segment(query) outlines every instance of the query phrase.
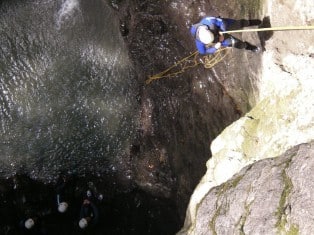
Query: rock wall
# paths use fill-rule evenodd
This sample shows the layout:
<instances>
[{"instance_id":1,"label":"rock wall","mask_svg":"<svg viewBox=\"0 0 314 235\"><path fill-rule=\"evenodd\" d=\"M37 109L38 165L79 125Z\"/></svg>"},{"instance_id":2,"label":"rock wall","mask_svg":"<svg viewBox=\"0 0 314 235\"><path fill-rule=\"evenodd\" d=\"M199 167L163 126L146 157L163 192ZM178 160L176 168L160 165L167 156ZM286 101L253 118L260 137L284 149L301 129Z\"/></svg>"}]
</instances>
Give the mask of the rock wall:
<instances>
[{"instance_id":1,"label":"rock wall","mask_svg":"<svg viewBox=\"0 0 314 235\"><path fill-rule=\"evenodd\" d=\"M179 76L157 80L148 85L144 83L148 76L159 73L196 50L193 39L190 35L189 30L191 24L199 20L206 14L218 15L205 0L191 1L192 0L150 1L125 0L120 2L117 7L121 20L121 28L133 62L139 82L143 84L139 96L141 107L140 129L132 151L133 179L139 187L152 194L173 199L177 205L183 223L185 213L189 199L195 187L206 171L206 162L210 154L209 143L228 125L239 118L250 105L245 98L242 103L239 98L232 93L234 84L238 84L242 89L241 96L246 98L251 91L246 84L247 74L243 75L243 69L238 67L232 80L232 85L228 86L226 74L220 72L219 67L215 71L207 70L200 66L189 70ZM237 56L245 59L245 54L235 50L235 57L229 56L236 60Z\"/></svg>"},{"instance_id":2,"label":"rock wall","mask_svg":"<svg viewBox=\"0 0 314 235\"><path fill-rule=\"evenodd\" d=\"M253 234L261 233L274 234L279 228L280 232L284 230L314 231L305 222L299 221L294 224L290 223L288 227L283 225L288 219L279 220L275 215L265 222L263 216L255 215L255 221L250 225L243 221L247 216L255 213L251 207L251 201L242 202L246 196L242 189L235 190L232 197L236 197L237 193L244 196L231 211L229 215L240 213L243 217L236 223L225 224L225 229L229 228L231 230L222 230L223 225L218 223L218 218L222 211L228 211L230 207L225 207L226 203L222 200L231 202L234 198L225 197L220 189L234 183L240 179L236 178L223 184L244 167L264 158L272 158L284 153L289 149L303 143L308 143L314 139L314 103L313 99L314 85L314 70L313 47L314 31L284 31L262 36L271 38L263 46L265 50L262 57L262 71L258 88L257 102L251 111L228 127L212 142L211 149L213 157L207 162L207 172L195 190L191 198L184 227L179 234L204 234L199 231L199 222L207 219L200 219L201 210L204 210L205 201L212 201L206 205L208 210L206 217L211 219L207 226L208 230L206 234L242 234L241 232ZM304 1L269 1L264 4L263 15L268 17L272 26L303 25L313 25L314 20L313 1L308 0ZM277 209L282 206L280 200L290 180L283 170L278 168L273 176L262 183L261 194L265 193L263 200L275 204L268 213L278 214ZM277 194L267 194L267 184L277 185ZM304 177L302 186L306 192L310 184L311 180ZM272 166L269 161L257 164L269 164L269 168L275 168L276 163ZM221 192L217 200L213 199L214 192ZM309 159L314 154L310 149L307 155ZM299 172L300 180L304 176L304 172ZM308 159L304 159L302 164L305 166ZM296 180L291 173L292 181ZM217 207L211 211L210 207ZM239 212L241 206L243 212ZM256 179L251 178L252 182Z\"/></svg>"},{"instance_id":3,"label":"rock wall","mask_svg":"<svg viewBox=\"0 0 314 235\"><path fill-rule=\"evenodd\" d=\"M314 177L312 173L314 169L314 142L310 142L312 143L299 145L289 150L281 156L259 161L244 168L225 183L210 190L203 199L198 206L193 234L202 235L219 234L312 234L314 230L313 222L313 204L312 197L314 193L313 183Z\"/></svg>"}]
</instances>

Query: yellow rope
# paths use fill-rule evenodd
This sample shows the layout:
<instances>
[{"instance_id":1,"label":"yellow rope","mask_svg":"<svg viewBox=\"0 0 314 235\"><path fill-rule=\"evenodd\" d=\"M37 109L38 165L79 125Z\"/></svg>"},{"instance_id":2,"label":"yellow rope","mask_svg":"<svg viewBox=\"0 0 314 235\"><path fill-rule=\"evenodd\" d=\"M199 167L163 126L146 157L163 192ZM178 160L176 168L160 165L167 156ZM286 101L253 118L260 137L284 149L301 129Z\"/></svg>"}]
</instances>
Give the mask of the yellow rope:
<instances>
[{"instance_id":1,"label":"yellow rope","mask_svg":"<svg viewBox=\"0 0 314 235\"><path fill-rule=\"evenodd\" d=\"M246 29L236 30L232 30L223 32L219 32L223 34L229 33L227 34L234 33L251 32L268 31L277 31L294 30L310 30L314 29L314 25L312 26L290 26L280 27L264 28Z\"/></svg>"},{"instance_id":2,"label":"yellow rope","mask_svg":"<svg viewBox=\"0 0 314 235\"><path fill-rule=\"evenodd\" d=\"M207 55L203 57L204 62L202 62L197 58L199 55L198 51L196 51L188 56L182 59L167 69L155 75L151 76L146 80L146 84L148 84L155 80L163 78L171 78L183 73L184 72L188 69L195 67L200 64L203 63L206 69L211 68L221 61L227 54L227 48L221 48L213 55ZM174 69L178 69L174 71L173 72Z\"/></svg>"},{"instance_id":3,"label":"yellow rope","mask_svg":"<svg viewBox=\"0 0 314 235\"><path fill-rule=\"evenodd\" d=\"M209 69L213 67L218 63L223 60L228 53L227 48L223 48L219 49L218 54L217 52L213 55L212 56L210 55L204 56L205 64L204 62L204 67L207 69Z\"/></svg>"},{"instance_id":4,"label":"yellow rope","mask_svg":"<svg viewBox=\"0 0 314 235\"><path fill-rule=\"evenodd\" d=\"M151 76L150 75L148 80L146 80L146 84L148 84L155 80L166 77L173 77L179 74L184 72L186 68L186 64L189 62L192 57L194 58L193 62L195 63L187 67L189 68L197 66L200 62L197 62L196 58L199 53L197 52L199 51L195 51L195 52L184 58L176 63L172 66L165 70L155 75ZM178 66L182 66L182 69L176 72L168 73L172 70Z\"/></svg>"}]
</instances>

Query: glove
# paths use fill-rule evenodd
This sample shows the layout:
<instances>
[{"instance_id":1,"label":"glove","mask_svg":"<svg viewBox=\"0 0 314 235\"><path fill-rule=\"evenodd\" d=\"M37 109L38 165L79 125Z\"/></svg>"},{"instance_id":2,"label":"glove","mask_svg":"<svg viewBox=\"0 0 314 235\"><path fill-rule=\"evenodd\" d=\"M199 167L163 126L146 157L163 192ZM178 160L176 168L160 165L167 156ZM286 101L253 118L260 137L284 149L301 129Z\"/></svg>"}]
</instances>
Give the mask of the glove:
<instances>
[{"instance_id":1,"label":"glove","mask_svg":"<svg viewBox=\"0 0 314 235\"><path fill-rule=\"evenodd\" d=\"M221 43L219 42L217 43L213 46L217 49L219 49L221 47Z\"/></svg>"}]
</instances>

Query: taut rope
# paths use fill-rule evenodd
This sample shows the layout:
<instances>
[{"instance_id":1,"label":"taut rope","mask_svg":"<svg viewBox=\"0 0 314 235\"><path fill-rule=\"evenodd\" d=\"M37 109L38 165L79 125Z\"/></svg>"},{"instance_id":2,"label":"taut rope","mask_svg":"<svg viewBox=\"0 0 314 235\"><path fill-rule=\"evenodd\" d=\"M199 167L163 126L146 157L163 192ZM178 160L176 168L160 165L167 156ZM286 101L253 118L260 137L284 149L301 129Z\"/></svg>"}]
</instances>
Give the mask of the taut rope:
<instances>
[{"instance_id":1,"label":"taut rope","mask_svg":"<svg viewBox=\"0 0 314 235\"><path fill-rule=\"evenodd\" d=\"M234 33L251 32L268 31L278 31L295 30L313 30L314 28L314 26L284 26L286 27L281 27L263 28L249 29L233 30L222 32L219 33L224 34L229 33L227 34Z\"/></svg>"}]
</instances>

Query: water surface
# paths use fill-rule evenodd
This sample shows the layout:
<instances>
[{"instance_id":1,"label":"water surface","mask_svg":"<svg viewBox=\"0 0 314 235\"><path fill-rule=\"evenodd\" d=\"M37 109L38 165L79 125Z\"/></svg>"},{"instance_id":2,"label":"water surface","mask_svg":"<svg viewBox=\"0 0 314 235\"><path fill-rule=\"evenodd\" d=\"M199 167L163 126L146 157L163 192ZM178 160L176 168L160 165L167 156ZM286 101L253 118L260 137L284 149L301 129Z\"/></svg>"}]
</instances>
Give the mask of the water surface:
<instances>
[{"instance_id":1,"label":"water surface","mask_svg":"<svg viewBox=\"0 0 314 235\"><path fill-rule=\"evenodd\" d=\"M7 176L17 172L30 174L32 177L49 180L62 170L80 174L88 172L101 174L112 171L126 156L137 125L137 86L123 40L120 35L118 23L111 9L101 0L88 1L68 0L31 0L27 1L4 1L0 6L0 128L0 171L2 176Z\"/></svg>"}]
</instances>

